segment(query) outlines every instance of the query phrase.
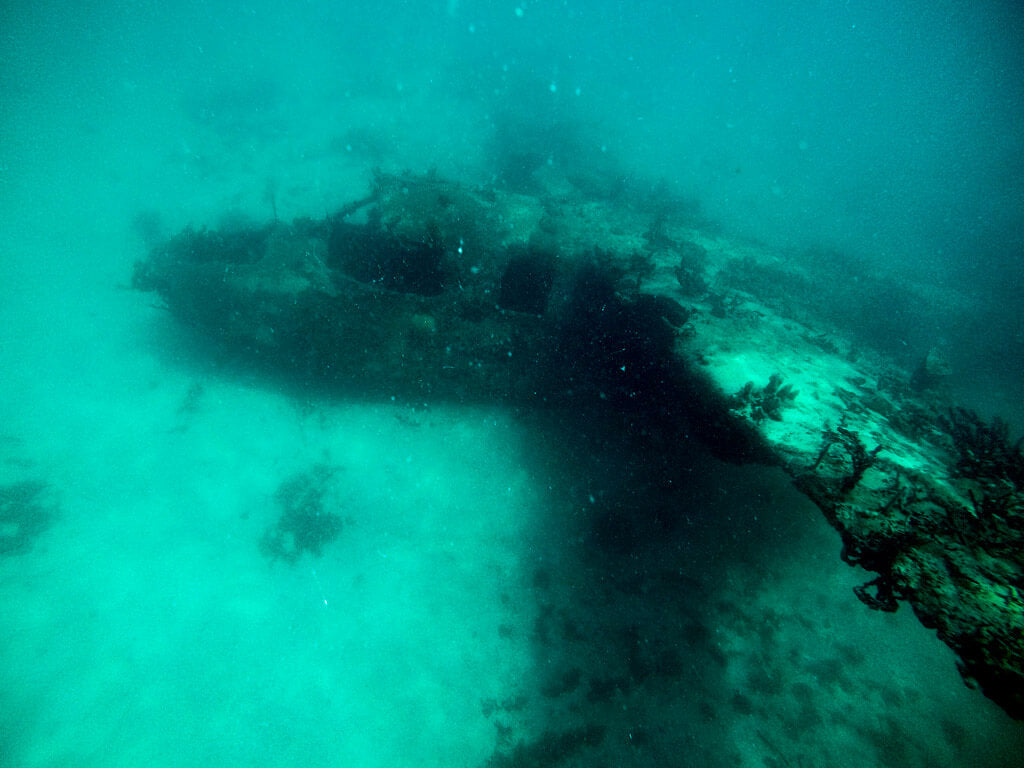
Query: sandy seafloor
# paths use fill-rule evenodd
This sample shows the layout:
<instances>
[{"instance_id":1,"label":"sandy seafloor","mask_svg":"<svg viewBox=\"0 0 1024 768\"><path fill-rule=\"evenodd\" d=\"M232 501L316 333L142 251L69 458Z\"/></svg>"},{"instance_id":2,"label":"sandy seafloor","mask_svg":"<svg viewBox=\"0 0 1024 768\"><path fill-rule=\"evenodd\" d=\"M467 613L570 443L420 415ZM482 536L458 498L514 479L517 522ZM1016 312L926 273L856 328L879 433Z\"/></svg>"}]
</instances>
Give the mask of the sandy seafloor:
<instances>
[{"instance_id":1,"label":"sandy seafloor","mask_svg":"<svg viewBox=\"0 0 1024 768\"><path fill-rule=\"evenodd\" d=\"M523 740L518 762L494 758L493 765L898 766L1013 765L1024 751L1024 730L960 680L951 653L904 608L894 615L868 611L850 590L868 577L840 562L838 537L777 470L724 465L692 447L692 485L675 491L687 511L685 528L632 554L601 546L589 535L589 505L621 489L615 445L599 456L572 449L572 433L493 407L392 402L388 393L354 402L222 366L177 329L152 296L128 290L132 262L144 253L133 216L157 210L167 232L235 210L266 219L265 175L279 168L281 216L319 215L364 191L369 163L321 136L322 126L295 119L286 142L219 142L175 113L175 105L145 101L128 80L90 89L25 91L6 125L0 180L0 481L42 480L58 516L27 552L0 558L0 766L479 766ZM336 468L329 499L345 520L341 536L317 558L271 563L257 545L278 514L273 496L283 481L320 463ZM412 117L393 119L397 168L434 140ZM557 735L590 726L600 745L572 747L559 762ZM454 175L470 151L456 146L433 163ZM345 108L365 116L389 114L389 105L369 101Z\"/></svg>"}]
</instances>

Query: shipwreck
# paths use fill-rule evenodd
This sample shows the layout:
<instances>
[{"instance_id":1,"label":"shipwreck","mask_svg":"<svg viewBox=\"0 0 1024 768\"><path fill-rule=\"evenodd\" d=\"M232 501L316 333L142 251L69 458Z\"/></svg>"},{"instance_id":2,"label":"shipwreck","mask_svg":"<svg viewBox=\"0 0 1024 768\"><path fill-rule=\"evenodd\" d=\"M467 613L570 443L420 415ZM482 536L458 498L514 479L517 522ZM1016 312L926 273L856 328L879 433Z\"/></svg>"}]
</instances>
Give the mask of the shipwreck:
<instances>
[{"instance_id":1,"label":"shipwreck","mask_svg":"<svg viewBox=\"0 0 1024 768\"><path fill-rule=\"evenodd\" d=\"M157 293L175 318L247 362L324 384L342 393L421 400L433 398L508 403L522 408L595 404L621 415L627 428L668 441L676 434L696 435L729 460L777 463L821 510L843 539L842 558L877 574L856 593L872 609L892 611L904 602L957 653L962 675L1019 720L1024 710L1024 457L1002 421L987 422L943 397L943 365L936 354L909 371L851 339L803 300L801 269L752 244L736 243L674 214L672 205L519 194L423 176L378 174L368 194L328 217L219 229L187 229L152 249L135 267L133 286Z\"/></svg>"}]
</instances>

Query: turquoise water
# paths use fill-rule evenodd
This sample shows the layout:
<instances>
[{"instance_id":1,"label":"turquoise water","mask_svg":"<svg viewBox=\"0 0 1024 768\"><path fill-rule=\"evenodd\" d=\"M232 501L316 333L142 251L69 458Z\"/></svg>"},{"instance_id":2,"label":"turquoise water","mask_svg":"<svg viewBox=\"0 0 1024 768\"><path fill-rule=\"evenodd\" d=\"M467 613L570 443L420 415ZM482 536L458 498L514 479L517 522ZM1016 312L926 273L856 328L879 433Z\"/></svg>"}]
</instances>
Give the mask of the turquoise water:
<instances>
[{"instance_id":1,"label":"turquoise water","mask_svg":"<svg viewBox=\"0 0 1024 768\"><path fill-rule=\"evenodd\" d=\"M984 307L991 334L971 339L957 316L934 330L964 374L958 385L979 407L1020 421L1019 318L1021 66L1013 5L821 3L817 7L744 5L448 2L388 6L321 3L234 5L144 3L10 4L0 13L0 487L21 489L21 508L42 513L39 535L0 554L0 766L969 765L1017 765L1024 730L960 680L952 654L904 608L894 615L869 612L850 591L866 577L838 560L839 539L780 471L722 464L695 445L682 453L687 481L665 495L652 462L611 430L476 404L342 398L273 381L200 350L148 295L128 290L132 266L153 240L190 225L322 215L365 193L373 168L429 170L466 182L531 185L543 173L654 184L661 178L722 229L794 250L828 246L864 263L961 286ZM281 487L321 467L330 469L318 492L341 526L319 557L268 558L259 543L281 516ZM651 535L650 513L662 502L685 508L684 524L669 535ZM641 523L622 525L623 510L642 511Z\"/></svg>"}]
</instances>

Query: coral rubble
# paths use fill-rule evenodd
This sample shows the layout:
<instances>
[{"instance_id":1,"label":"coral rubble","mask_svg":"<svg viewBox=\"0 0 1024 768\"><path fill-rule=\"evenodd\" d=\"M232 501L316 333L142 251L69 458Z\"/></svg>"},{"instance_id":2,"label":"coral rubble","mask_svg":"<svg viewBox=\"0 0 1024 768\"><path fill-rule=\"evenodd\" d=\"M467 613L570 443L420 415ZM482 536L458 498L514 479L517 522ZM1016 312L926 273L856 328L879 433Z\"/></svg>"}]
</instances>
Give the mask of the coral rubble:
<instances>
[{"instance_id":1,"label":"coral rubble","mask_svg":"<svg viewBox=\"0 0 1024 768\"><path fill-rule=\"evenodd\" d=\"M275 494L275 500L282 511L276 523L266 530L260 542L260 549L269 559L295 562L304 552L319 557L324 547L339 536L342 528L342 518L338 513L331 510L325 500L329 483L334 472L330 467L318 465L309 471L294 476L282 483Z\"/></svg>"}]
</instances>

